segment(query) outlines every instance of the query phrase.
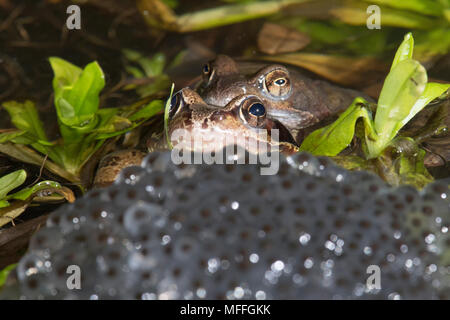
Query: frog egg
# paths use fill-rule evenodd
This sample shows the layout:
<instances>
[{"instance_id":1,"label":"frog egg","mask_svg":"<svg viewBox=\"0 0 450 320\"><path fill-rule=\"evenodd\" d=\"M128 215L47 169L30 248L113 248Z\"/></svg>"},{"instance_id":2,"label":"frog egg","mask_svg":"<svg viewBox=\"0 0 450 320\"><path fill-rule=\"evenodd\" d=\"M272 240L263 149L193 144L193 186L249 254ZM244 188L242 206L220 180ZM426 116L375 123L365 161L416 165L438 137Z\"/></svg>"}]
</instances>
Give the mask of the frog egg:
<instances>
[{"instance_id":1,"label":"frog egg","mask_svg":"<svg viewBox=\"0 0 450 320\"><path fill-rule=\"evenodd\" d=\"M162 208L160 206L153 204L146 204L139 201L136 205L132 206L125 211L124 218L124 226L130 235L136 235L142 225L148 228L152 226L159 228L163 227L166 223L166 220L163 214Z\"/></svg>"},{"instance_id":2,"label":"frog egg","mask_svg":"<svg viewBox=\"0 0 450 320\"><path fill-rule=\"evenodd\" d=\"M33 275L38 274L43 274L49 272L51 269L51 263L45 258L41 256L34 253L29 253L22 258L19 263L17 268L17 272L19 280L23 280Z\"/></svg>"},{"instance_id":3,"label":"frog egg","mask_svg":"<svg viewBox=\"0 0 450 320\"><path fill-rule=\"evenodd\" d=\"M122 182L86 195L71 205L63 206L50 215L47 228L59 232L48 232L57 244L63 238L62 245L50 246L46 257L37 242L30 247L31 254L37 254L37 258L51 263L51 269L36 273L48 286L37 292L24 287L26 277L19 278L21 293L28 297L52 298L57 297L92 299L112 298L153 299L179 298L192 299L299 299L303 298L336 299L442 298L447 296L448 279L447 260L449 226L448 203L442 199L443 187L428 187L419 192L408 187L390 188L369 174L344 171L325 158L295 155L303 162L318 163L318 172L299 170L283 159L277 176L261 176L258 165L188 165L181 169L168 162L167 172L149 170L133 185ZM79 265L82 271L83 289L76 292L64 289L67 263ZM382 289L375 292L366 292L367 265L379 265L382 273ZM170 153L159 153L161 157L170 160ZM155 165L156 157L144 167Z\"/></svg>"},{"instance_id":4,"label":"frog egg","mask_svg":"<svg viewBox=\"0 0 450 320\"><path fill-rule=\"evenodd\" d=\"M31 238L29 246L29 250L36 252L42 252L43 255L58 251L63 245L64 241L61 234L59 229L55 226L52 227L44 228L42 231L36 234Z\"/></svg>"},{"instance_id":5,"label":"frog egg","mask_svg":"<svg viewBox=\"0 0 450 320\"><path fill-rule=\"evenodd\" d=\"M146 172L145 168L144 168L140 166L130 166L123 169L122 169L114 183L117 184L123 183L127 184L132 185L136 184L145 174Z\"/></svg>"},{"instance_id":6,"label":"frog egg","mask_svg":"<svg viewBox=\"0 0 450 320\"><path fill-rule=\"evenodd\" d=\"M21 288L22 293L31 299L38 299L46 296L50 297L55 295L56 293L54 286L47 281L47 276L51 269L51 261L32 253L23 257L19 263L17 269L17 273Z\"/></svg>"},{"instance_id":7,"label":"frog egg","mask_svg":"<svg viewBox=\"0 0 450 320\"><path fill-rule=\"evenodd\" d=\"M70 204L63 210L60 208L51 213L47 221L47 227L57 227L63 235L64 234L69 233L73 230L79 228L81 220L85 220L84 212L85 212L86 205L84 201L77 201L73 204Z\"/></svg>"},{"instance_id":8,"label":"frog egg","mask_svg":"<svg viewBox=\"0 0 450 320\"><path fill-rule=\"evenodd\" d=\"M149 190L148 188L143 187L143 185L147 186L147 183L145 183L145 179L141 179L136 185L132 185L122 184L120 192L116 194L114 204L119 207L121 212L117 215L123 215L123 213L126 209L134 204L138 201L154 201L158 200Z\"/></svg>"},{"instance_id":9,"label":"frog egg","mask_svg":"<svg viewBox=\"0 0 450 320\"><path fill-rule=\"evenodd\" d=\"M324 157L317 157L319 171L319 176L339 183L340 182L345 180L349 175L349 171L345 170L344 168L340 167L333 162L330 158Z\"/></svg>"},{"instance_id":10,"label":"frog egg","mask_svg":"<svg viewBox=\"0 0 450 320\"><path fill-rule=\"evenodd\" d=\"M320 176L322 170L321 165L318 159L310 154L305 152L300 152L286 158L286 162L291 166L296 169L306 173L310 175L316 176Z\"/></svg>"},{"instance_id":11,"label":"frog egg","mask_svg":"<svg viewBox=\"0 0 450 320\"><path fill-rule=\"evenodd\" d=\"M422 192L425 198L430 199L440 198L441 199L445 201L450 205L450 179L441 179L443 180L438 180L434 182L427 185Z\"/></svg>"},{"instance_id":12,"label":"frog egg","mask_svg":"<svg viewBox=\"0 0 450 320\"><path fill-rule=\"evenodd\" d=\"M171 162L171 153L165 152L152 152L145 156L141 164L141 166L147 170L149 172L157 171L164 172L165 172L168 166Z\"/></svg>"}]
</instances>

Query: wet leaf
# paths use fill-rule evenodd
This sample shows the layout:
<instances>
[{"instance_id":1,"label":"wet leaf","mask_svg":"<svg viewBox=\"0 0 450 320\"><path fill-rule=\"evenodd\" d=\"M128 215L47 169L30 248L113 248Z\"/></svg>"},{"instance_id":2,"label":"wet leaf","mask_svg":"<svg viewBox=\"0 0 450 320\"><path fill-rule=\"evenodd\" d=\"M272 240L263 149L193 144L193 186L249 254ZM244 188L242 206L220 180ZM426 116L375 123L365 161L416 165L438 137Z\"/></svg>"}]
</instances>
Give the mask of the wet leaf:
<instances>
[{"instance_id":1,"label":"wet leaf","mask_svg":"<svg viewBox=\"0 0 450 320\"><path fill-rule=\"evenodd\" d=\"M12 129L7 129L5 130L0 130L0 143L9 142L7 141L17 140L17 138L25 134L26 132L27 131ZM28 141L31 143L33 141L27 140Z\"/></svg>"},{"instance_id":2,"label":"wet leaf","mask_svg":"<svg viewBox=\"0 0 450 320\"><path fill-rule=\"evenodd\" d=\"M383 26L390 26L413 29L429 29L434 27L438 24L435 18L428 17L414 12L386 7L381 7L381 20ZM366 13L367 5L354 3L356 5L346 6L330 9L333 16L348 24L366 26L368 14Z\"/></svg>"},{"instance_id":3,"label":"wet leaf","mask_svg":"<svg viewBox=\"0 0 450 320\"><path fill-rule=\"evenodd\" d=\"M63 59L56 57L50 57L49 60L52 69L54 73L53 83L53 87L55 96L61 96L63 91L65 87L71 87L79 77L82 72L82 69Z\"/></svg>"},{"instance_id":4,"label":"wet leaf","mask_svg":"<svg viewBox=\"0 0 450 320\"><path fill-rule=\"evenodd\" d=\"M414 105L423 92L427 82L426 70L415 60L408 59L400 62L393 68L386 78L380 96L374 122L375 129L379 138L374 144L368 144L369 153L369 157L376 157L396 135L403 125L404 119L408 117Z\"/></svg>"},{"instance_id":5,"label":"wet leaf","mask_svg":"<svg viewBox=\"0 0 450 320\"><path fill-rule=\"evenodd\" d=\"M16 200L7 207L1 208L0 211L0 227L11 222L21 214L23 213L28 206L29 205L29 201Z\"/></svg>"},{"instance_id":6,"label":"wet leaf","mask_svg":"<svg viewBox=\"0 0 450 320\"><path fill-rule=\"evenodd\" d=\"M18 187L24 183L26 179L26 174L25 170L21 169L8 174L0 178L0 199L4 199L10 191Z\"/></svg>"},{"instance_id":7,"label":"wet leaf","mask_svg":"<svg viewBox=\"0 0 450 320\"><path fill-rule=\"evenodd\" d=\"M35 139L45 143L47 139L43 125L38 115L35 105L32 101L27 100L23 104L15 101L4 102L3 105L9 114L11 118L12 123L19 129L23 131L27 132L32 135Z\"/></svg>"},{"instance_id":8,"label":"wet leaf","mask_svg":"<svg viewBox=\"0 0 450 320\"><path fill-rule=\"evenodd\" d=\"M391 66L391 70L400 62L408 59L412 59L414 47L414 38L413 38L411 33L408 33L404 38L403 42L401 44L397 50L392 64Z\"/></svg>"},{"instance_id":9,"label":"wet leaf","mask_svg":"<svg viewBox=\"0 0 450 320\"><path fill-rule=\"evenodd\" d=\"M338 154L350 144L354 136L356 121L361 118L363 118L365 124L366 136L371 139L377 139L373 129L372 116L365 106L366 100L357 97L350 107L346 111L342 113L336 121L325 127L316 130L307 136L300 147L300 151L306 151L311 153L314 155L335 156Z\"/></svg>"},{"instance_id":10,"label":"wet leaf","mask_svg":"<svg viewBox=\"0 0 450 320\"><path fill-rule=\"evenodd\" d=\"M54 72L54 77L53 84L55 96L54 100L59 120L64 124L68 126L79 126L93 118L99 106L99 95L105 84L104 76L103 72L97 62L93 62L89 64L79 73L79 68L59 58L49 58Z\"/></svg>"},{"instance_id":11,"label":"wet leaf","mask_svg":"<svg viewBox=\"0 0 450 320\"><path fill-rule=\"evenodd\" d=\"M432 101L439 97L443 94L450 88L450 84L432 83L427 83L423 92L411 109L409 113L400 123L402 127L408 123L412 118Z\"/></svg>"},{"instance_id":12,"label":"wet leaf","mask_svg":"<svg viewBox=\"0 0 450 320\"><path fill-rule=\"evenodd\" d=\"M129 120L134 121L146 119L148 119L158 113L164 109L164 102L161 100L154 100L145 106L129 117Z\"/></svg>"},{"instance_id":13,"label":"wet leaf","mask_svg":"<svg viewBox=\"0 0 450 320\"><path fill-rule=\"evenodd\" d=\"M43 181L31 187L25 188L7 197L8 200L13 200L9 206L0 209L0 227L12 221L25 211L31 202L37 200L41 202L46 202L54 198L53 194L57 194L69 202L75 202L75 197L73 193L69 188L61 186L57 181Z\"/></svg>"},{"instance_id":14,"label":"wet leaf","mask_svg":"<svg viewBox=\"0 0 450 320\"><path fill-rule=\"evenodd\" d=\"M194 12L186 13L178 16L165 4L159 0L138 0L137 5L139 10L148 24L153 27L179 32L189 32L202 30L260 18L275 14L290 6L291 5L306 2L311 0L276 0L249 2L226 5Z\"/></svg>"},{"instance_id":15,"label":"wet leaf","mask_svg":"<svg viewBox=\"0 0 450 320\"><path fill-rule=\"evenodd\" d=\"M266 22L263 26L258 35L258 47L260 51L271 55L275 54L284 53L294 52L302 49L307 46L310 42L310 38L306 33L300 32L294 29L283 26L278 24L270 23Z\"/></svg>"},{"instance_id":16,"label":"wet leaf","mask_svg":"<svg viewBox=\"0 0 450 320\"><path fill-rule=\"evenodd\" d=\"M64 199L68 201L69 203L73 203L75 200L75 196L72 191L72 190L66 187L60 187L56 188L48 187L37 191L34 193L32 195L33 202L47 202L58 201L58 202Z\"/></svg>"},{"instance_id":17,"label":"wet leaf","mask_svg":"<svg viewBox=\"0 0 450 320\"><path fill-rule=\"evenodd\" d=\"M32 149L26 146L19 144L13 144L8 142L0 145L0 152L1 152L17 160L35 165L40 166L45 162L45 168L54 173L67 180L75 183L79 183L79 178L66 170L57 164L49 160L45 161L43 156L38 153ZM55 155L62 156L64 153L59 150L61 146L55 146L53 150Z\"/></svg>"},{"instance_id":18,"label":"wet leaf","mask_svg":"<svg viewBox=\"0 0 450 320\"><path fill-rule=\"evenodd\" d=\"M35 193L39 191L51 188L55 189L57 188L61 188L61 184L55 181L46 180L38 183L31 187L25 188L13 194L8 195L7 198L8 200L12 199L21 200L26 200L30 197Z\"/></svg>"}]
</instances>

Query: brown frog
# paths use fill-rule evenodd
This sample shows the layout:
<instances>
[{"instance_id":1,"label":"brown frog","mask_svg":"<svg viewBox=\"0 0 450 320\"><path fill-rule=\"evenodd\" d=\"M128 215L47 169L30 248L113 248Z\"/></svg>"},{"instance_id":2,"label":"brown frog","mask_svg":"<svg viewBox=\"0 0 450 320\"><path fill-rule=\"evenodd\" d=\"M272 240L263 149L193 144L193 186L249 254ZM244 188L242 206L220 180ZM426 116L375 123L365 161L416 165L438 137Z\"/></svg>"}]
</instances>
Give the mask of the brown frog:
<instances>
[{"instance_id":1,"label":"brown frog","mask_svg":"<svg viewBox=\"0 0 450 320\"><path fill-rule=\"evenodd\" d=\"M207 104L196 92L188 88L184 88L174 95L171 101L168 125L168 132L173 147L196 152L217 152L229 145L236 145L255 153L275 148L285 153L292 153L298 150L298 146L287 128L277 120L267 117L266 107L259 97L250 95L240 96L230 100L224 107L220 108Z\"/></svg>"},{"instance_id":2,"label":"brown frog","mask_svg":"<svg viewBox=\"0 0 450 320\"><path fill-rule=\"evenodd\" d=\"M231 100L222 108L209 105L200 97L198 93L188 88L184 88L176 93L172 98L169 111L168 128L168 134L171 139L171 143L175 151L190 152L201 152L212 155L222 151L226 146L237 146L254 154L270 151L278 151L288 155L298 151L298 146L288 129L277 120L267 117L266 109L263 103L258 97L249 95L237 97ZM135 149L115 151L103 158L96 173L94 184L97 187L104 187L114 182L122 168L140 164L145 154ZM147 151L165 150L169 149L163 127L163 116L152 119L152 126L157 130L152 130L147 140Z\"/></svg>"},{"instance_id":3,"label":"brown frog","mask_svg":"<svg viewBox=\"0 0 450 320\"><path fill-rule=\"evenodd\" d=\"M298 144L302 141L307 131L303 130L324 120L329 119L343 111L351 104L355 97L361 96L371 101L369 97L357 91L336 86L325 81L311 79L295 69L289 69L282 65L275 64L263 66L259 63L243 62L238 62L225 55L220 55L215 59L202 67L203 80L197 85L196 89L207 104L218 107L224 107L231 101L239 97L252 96L258 97L266 107L268 117L279 121L290 131Z\"/></svg>"}]
</instances>

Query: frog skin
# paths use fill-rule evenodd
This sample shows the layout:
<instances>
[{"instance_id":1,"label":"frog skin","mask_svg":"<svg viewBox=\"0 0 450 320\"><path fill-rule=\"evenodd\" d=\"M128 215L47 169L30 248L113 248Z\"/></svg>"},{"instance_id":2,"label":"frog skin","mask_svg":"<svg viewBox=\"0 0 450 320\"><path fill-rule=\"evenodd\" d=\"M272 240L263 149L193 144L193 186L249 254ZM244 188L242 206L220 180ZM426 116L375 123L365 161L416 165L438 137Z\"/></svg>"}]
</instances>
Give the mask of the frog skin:
<instances>
[{"instance_id":1,"label":"frog skin","mask_svg":"<svg viewBox=\"0 0 450 320\"><path fill-rule=\"evenodd\" d=\"M198 152L218 152L231 143L254 153L267 150L271 150L275 147L282 153L291 154L299 150L294 139L286 127L276 120L271 119L266 116L266 110L264 105L258 97L251 95L240 96L231 100L222 108L216 108L205 103L198 93L188 88L184 88L175 94L171 101L168 124L168 132L173 148L179 147L182 141L182 149ZM278 138L273 137L274 129L278 129ZM265 148L260 148L263 143ZM150 145L149 149L153 149Z\"/></svg>"},{"instance_id":2,"label":"frog skin","mask_svg":"<svg viewBox=\"0 0 450 320\"><path fill-rule=\"evenodd\" d=\"M276 64L263 66L259 63L243 62L238 62L225 55L218 55L216 59L203 66L203 79L195 88L207 104L218 107L224 107L234 99L247 95L253 95L259 98L266 107L268 117L279 121L291 132L299 145L308 130L303 130L327 119L331 121L333 117L345 110L357 96L361 96L370 101L372 100L364 94L354 90L342 88L321 80L314 80L307 77L295 69L289 69L282 65Z\"/></svg>"},{"instance_id":3,"label":"frog skin","mask_svg":"<svg viewBox=\"0 0 450 320\"><path fill-rule=\"evenodd\" d=\"M116 179L123 168L131 166L136 166L140 165L142 161L146 154L140 150L134 149L127 149L123 150L119 150L111 153L102 158L100 162L97 170L95 175L93 185L96 187L105 187L113 183Z\"/></svg>"}]
</instances>

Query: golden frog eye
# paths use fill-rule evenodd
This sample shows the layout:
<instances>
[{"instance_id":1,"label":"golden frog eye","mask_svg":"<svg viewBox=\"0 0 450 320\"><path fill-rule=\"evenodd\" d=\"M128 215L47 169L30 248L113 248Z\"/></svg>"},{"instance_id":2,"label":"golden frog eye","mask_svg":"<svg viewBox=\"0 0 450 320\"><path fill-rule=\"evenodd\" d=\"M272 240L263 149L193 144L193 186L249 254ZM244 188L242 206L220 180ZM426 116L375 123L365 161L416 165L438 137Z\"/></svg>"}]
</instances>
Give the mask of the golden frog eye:
<instances>
[{"instance_id":1,"label":"golden frog eye","mask_svg":"<svg viewBox=\"0 0 450 320\"><path fill-rule=\"evenodd\" d=\"M264 81L264 89L272 96L277 98L281 98L286 96L290 93L291 89L291 84L287 70L277 69L266 74Z\"/></svg>"},{"instance_id":2,"label":"golden frog eye","mask_svg":"<svg viewBox=\"0 0 450 320\"><path fill-rule=\"evenodd\" d=\"M240 114L241 118L252 127L260 127L265 124L266 114L266 109L263 103L256 97L252 97L245 100L241 103Z\"/></svg>"}]
</instances>

